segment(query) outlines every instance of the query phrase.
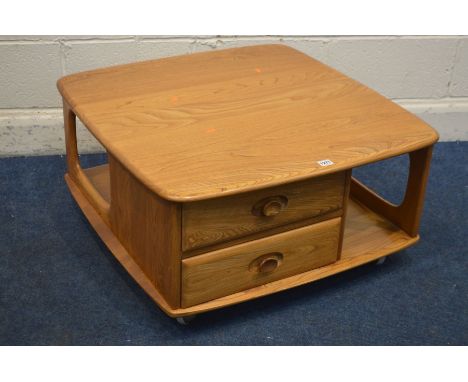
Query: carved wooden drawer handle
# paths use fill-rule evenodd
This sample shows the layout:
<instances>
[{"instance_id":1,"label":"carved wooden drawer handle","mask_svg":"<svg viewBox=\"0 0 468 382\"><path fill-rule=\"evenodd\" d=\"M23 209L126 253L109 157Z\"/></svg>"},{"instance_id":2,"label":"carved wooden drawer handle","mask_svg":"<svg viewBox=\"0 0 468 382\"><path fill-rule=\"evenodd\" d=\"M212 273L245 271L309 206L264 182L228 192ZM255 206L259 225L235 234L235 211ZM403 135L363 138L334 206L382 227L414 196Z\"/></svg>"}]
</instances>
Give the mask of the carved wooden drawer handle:
<instances>
[{"instance_id":1,"label":"carved wooden drawer handle","mask_svg":"<svg viewBox=\"0 0 468 382\"><path fill-rule=\"evenodd\" d=\"M288 203L288 199L284 196L272 196L259 201L253 206L252 210L252 214L259 216L270 217L278 215L280 212L286 208Z\"/></svg>"},{"instance_id":2,"label":"carved wooden drawer handle","mask_svg":"<svg viewBox=\"0 0 468 382\"><path fill-rule=\"evenodd\" d=\"M281 265L283 257L282 253L272 253L261 256L253 261L252 262L249 267L250 270L258 273L265 274L272 273Z\"/></svg>"},{"instance_id":3,"label":"carved wooden drawer handle","mask_svg":"<svg viewBox=\"0 0 468 382\"><path fill-rule=\"evenodd\" d=\"M258 269L260 273L268 273L274 271L278 267L279 263L278 259L274 258L268 258L266 259L265 259L259 264Z\"/></svg>"}]
</instances>

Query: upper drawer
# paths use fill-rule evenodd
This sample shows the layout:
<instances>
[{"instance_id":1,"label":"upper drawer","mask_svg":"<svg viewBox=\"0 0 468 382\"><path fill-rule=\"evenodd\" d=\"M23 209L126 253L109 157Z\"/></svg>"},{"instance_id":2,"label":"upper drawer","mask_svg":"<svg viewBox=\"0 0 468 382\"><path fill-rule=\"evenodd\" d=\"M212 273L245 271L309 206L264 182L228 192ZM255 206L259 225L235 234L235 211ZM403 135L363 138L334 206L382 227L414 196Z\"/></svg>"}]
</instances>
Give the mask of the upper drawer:
<instances>
[{"instance_id":1,"label":"upper drawer","mask_svg":"<svg viewBox=\"0 0 468 382\"><path fill-rule=\"evenodd\" d=\"M319 216L338 209L342 208L345 179L345 172L341 172L307 180L237 195L183 204L182 221L182 247L184 251L230 240L297 221Z\"/></svg>"}]
</instances>

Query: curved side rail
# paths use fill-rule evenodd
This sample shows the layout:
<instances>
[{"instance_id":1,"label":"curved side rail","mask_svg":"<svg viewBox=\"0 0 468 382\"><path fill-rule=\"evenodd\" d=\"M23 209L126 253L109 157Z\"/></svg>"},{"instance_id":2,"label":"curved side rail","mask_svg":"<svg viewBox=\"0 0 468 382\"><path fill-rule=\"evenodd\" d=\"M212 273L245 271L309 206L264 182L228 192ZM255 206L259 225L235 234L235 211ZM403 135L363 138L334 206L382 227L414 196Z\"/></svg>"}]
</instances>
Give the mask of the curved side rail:
<instances>
[{"instance_id":1,"label":"curved side rail","mask_svg":"<svg viewBox=\"0 0 468 382\"><path fill-rule=\"evenodd\" d=\"M423 208L425 191L428 177L433 146L429 146L409 153L410 161L410 165L406 190L404 198L400 205L395 205L384 199L369 188L354 178L351 179L350 193L352 198L367 206L375 212L383 216L398 226L412 237L417 236Z\"/></svg>"},{"instance_id":2,"label":"curved side rail","mask_svg":"<svg viewBox=\"0 0 468 382\"><path fill-rule=\"evenodd\" d=\"M95 188L86 175L80 165L78 153L76 131L76 116L75 114L65 100L63 100L64 127L65 133L66 155L68 174L70 177L80 189L97 212L109 226L109 217L110 205Z\"/></svg>"}]
</instances>

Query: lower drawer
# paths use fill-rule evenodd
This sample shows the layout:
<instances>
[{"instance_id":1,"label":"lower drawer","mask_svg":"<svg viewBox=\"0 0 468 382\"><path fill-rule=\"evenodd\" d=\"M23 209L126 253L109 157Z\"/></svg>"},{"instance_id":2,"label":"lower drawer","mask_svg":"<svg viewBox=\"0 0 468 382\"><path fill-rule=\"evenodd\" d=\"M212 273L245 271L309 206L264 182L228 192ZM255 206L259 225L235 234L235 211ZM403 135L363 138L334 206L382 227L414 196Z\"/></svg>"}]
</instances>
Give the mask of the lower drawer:
<instances>
[{"instance_id":1,"label":"lower drawer","mask_svg":"<svg viewBox=\"0 0 468 382\"><path fill-rule=\"evenodd\" d=\"M274 281L332 263L337 260L341 218L337 218L249 242L244 243L182 260L182 307L187 307Z\"/></svg>"}]
</instances>

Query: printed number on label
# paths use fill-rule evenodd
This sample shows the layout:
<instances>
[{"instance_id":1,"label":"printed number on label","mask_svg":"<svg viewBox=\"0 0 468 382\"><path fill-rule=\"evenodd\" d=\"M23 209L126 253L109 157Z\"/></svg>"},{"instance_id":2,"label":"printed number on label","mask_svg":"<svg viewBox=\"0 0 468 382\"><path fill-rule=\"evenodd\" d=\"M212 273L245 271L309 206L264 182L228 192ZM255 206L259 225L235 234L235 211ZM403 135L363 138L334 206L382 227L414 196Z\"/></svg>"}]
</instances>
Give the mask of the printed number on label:
<instances>
[{"instance_id":1,"label":"printed number on label","mask_svg":"<svg viewBox=\"0 0 468 382\"><path fill-rule=\"evenodd\" d=\"M328 159L326 159L324 160L317 161L318 164L323 167L332 165L335 163Z\"/></svg>"}]
</instances>

